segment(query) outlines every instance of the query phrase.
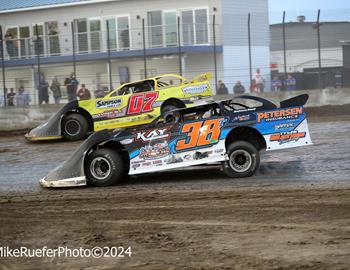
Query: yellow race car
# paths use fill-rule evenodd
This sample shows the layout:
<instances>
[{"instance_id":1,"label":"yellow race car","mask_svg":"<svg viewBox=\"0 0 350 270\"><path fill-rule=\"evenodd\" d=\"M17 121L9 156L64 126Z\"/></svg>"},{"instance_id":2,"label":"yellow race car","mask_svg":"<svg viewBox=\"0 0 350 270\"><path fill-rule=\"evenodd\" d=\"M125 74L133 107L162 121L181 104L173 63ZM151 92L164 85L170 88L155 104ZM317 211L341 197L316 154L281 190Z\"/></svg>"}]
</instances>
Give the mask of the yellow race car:
<instances>
[{"instance_id":1,"label":"yellow race car","mask_svg":"<svg viewBox=\"0 0 350 270\"><path fill-rule=\"evenodd\" d=\"M64 106L46 122L31 130L25 137L30 141L57 139L63 138L69 140L79 140L84 138L88 133L105 129L112 129L147 124L151 122L161 114L164 116L171 111L180 108L189 107L193 106L194 102L199 99L212 96L212 89L210 84L211 74L206 73L195 77L190 81L181 76L173 74L167 74L134 82L124 84L112 91L102 98L80 101L74 101L70 102Z\"/></svg>"}]
</instances>

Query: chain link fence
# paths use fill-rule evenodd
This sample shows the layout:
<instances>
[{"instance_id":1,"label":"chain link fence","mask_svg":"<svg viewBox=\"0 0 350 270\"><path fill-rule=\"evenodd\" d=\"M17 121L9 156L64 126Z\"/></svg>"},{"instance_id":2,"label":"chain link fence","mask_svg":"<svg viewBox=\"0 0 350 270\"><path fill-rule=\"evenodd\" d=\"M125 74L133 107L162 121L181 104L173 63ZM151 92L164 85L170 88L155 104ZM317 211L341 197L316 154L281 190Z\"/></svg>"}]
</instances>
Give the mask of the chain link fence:
<instances>
[{"instance_id":1,"label":"chain link fence","mask_svg":"<svg viewBox=\"0 0 350 270\"><path fill-rule=\"evenodd\" d=\"M350 85L346 78L350 78L349 65L350 23L346 21L332 22L330 18L336 18L337 11L325 11L327 20L322 20L323 11L319 10L305 13L315 15L309 18L304 16L287 13L278 14L281 20L275 19L270 26L270 64L258 65L255 59L259 59L261 53L257 44L259 27L258 14L235 14L242 19L240 25L229 26L220 24L214 15L203 23L186 23L177 16L174 23L148 26L142 18L142 26L137 28L129 28L129 22L122 18L89 21L77 20L71 23L70 31L61 34L57 29L57 23L34 25L32 29L28 27L2 28L0 35L2 75L0 106L23 106L40 103L41 80L48 82L49 103L54 103L53 94L50 87L55 79L60 83L61 103L67 102L65 82L71 72L76 75L80 88L83 83L89 89L93 98L99 92L106 93L133 78L142 78L169 73L176 73L190 77L209 71L213 74L213 84L216 89L218 81L242 82L246 92L271 91L282 91L302 89L320 89L326 87L346 87ZM225 35L230 37L231 41L240 43L242 48L242 56L237 56L237 61L245 60L239 67L225 67L225 48L227 41ZM207 55L197 54L196 63L192 65L188 50L196 51L196 47ZM116 65L126 60L133 64L128 68ZM20 70L20 78L9 74L11 70ZM241 30L242 36L233 36L238 26ZM233 93L235 85L230 84L228 93Z\"/></svg>"}]
</instances>

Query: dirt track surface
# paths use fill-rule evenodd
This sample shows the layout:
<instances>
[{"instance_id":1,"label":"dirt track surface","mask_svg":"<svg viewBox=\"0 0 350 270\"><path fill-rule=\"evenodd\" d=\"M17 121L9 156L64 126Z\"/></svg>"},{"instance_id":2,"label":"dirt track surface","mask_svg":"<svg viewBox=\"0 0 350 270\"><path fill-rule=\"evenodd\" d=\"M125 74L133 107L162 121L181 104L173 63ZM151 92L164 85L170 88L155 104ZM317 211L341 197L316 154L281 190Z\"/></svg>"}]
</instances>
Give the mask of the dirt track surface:
<instances>
[{"instance_id":1,"label":"dirt track surface","mask_svg":"<svg viewBox=\"0 0 350 270\"><path fill-rule=\"evenodd\" d=\"M54 248L61 246L72 248L102 246L132 246L132 257L91 259L83 258L0 258L0 269L305 269L350 269L350 122L347 116L311 122L310 127L313 146L263 153L261 168L255 176L248 179L228 179L219 171L219 167L213 166L134 177L123 185L106 188L40 189L37 181L67 157L80 143L70 143L26 144L21 137L0 138L0 246L39 248L43 246Z\"/></svg>"}]
</instances>

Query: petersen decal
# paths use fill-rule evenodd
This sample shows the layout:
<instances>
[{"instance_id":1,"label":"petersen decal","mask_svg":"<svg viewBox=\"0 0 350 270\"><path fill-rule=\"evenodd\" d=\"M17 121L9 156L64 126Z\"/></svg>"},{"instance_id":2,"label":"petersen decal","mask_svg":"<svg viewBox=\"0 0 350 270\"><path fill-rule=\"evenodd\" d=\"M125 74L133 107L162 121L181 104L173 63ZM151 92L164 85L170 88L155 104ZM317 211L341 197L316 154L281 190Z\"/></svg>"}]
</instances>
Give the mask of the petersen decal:
<instances>
[{"instance_id":1,"label":"petersen decal","mask_svg":"<svg viewBox=\"0 0 350 270\"><path fill-rule=\"evenodd\" d=\"M280 143L278 144L282 144L290 142L297 142L300 138L304 138L306 136L306 132L303 132L294 131L290 132L283 132L275 134L272 134L270 137L270 141L272 142L276 141Z\"/></svg>"},{"instance_id":2,"label":"petersen decal","mask_svg":"<svg viewBox=\"0 0 350 270\"><path fill-rule=\"evenodd\" d=\"M295 108L288 108L284 109L276 110L265 112L257 113L257 122L259 123L263 120L267 121L266 122L282 120L291 119L295 119L299 117L303 112L303 108L302 107L299 107Z\"/></svg>"},{"instance_id":3,"label":"petersen decal","mask_svg":"<svg viewBox=\"0 0 350 270\"><path fill-rule=\"evenodd\" d=\"M122 100L118 98L119 99L105 100L100 100L96 101L96 108L111 108L120 106L122 104Z\"/></svg>"},{"instance_id":4,"label":"petersen decal","mask_svg":"<svg viewBox=\"0 0 350 270\"><path fill-rule=\"evenodd\" d=\"M162 128L164 129L158 129L145 131L137 132L136 135L136 140L140 140L145 142L155 140L167 138L169 135L167 132L167 128Z\"/></svg>"},{"instance_id":5,"label":"petersen decal","mask_svg":"<svg viewBox=\"0 0 350 270\"><path fill-rule=\"evenodd\" d=\"M209 85L207 84L203 84L201 85L193 86L189 86L182 89L182 90L185 94L189 94L192 95L202 93L206 91L209 87Z\"/></svg>"}]
</instances>

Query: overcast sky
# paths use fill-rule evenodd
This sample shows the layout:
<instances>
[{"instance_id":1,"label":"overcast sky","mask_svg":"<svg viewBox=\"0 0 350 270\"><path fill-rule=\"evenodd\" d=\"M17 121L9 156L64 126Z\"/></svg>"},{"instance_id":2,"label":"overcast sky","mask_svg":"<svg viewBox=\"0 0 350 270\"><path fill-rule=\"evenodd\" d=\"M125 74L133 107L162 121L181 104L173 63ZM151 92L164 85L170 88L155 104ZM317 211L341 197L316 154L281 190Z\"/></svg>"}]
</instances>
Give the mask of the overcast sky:
<instances>
[{"instance_id":1,"label":"overcast sky","mask_svg":"<svg viewBox=\"0 0 350 270\"><path fill-rule=\"evenodd\" d=\"M285 9L286 13L286 21L295 21L296 16L301 15L305 15L307 21L312 21L316 20L317 16L317 10L321 8L321 20L334 21L350 21L350 0L283 0L285 1L277 0L269 0L270 23L279 23L282 19L282 13Z\"/></svg>"}]
</instances>

